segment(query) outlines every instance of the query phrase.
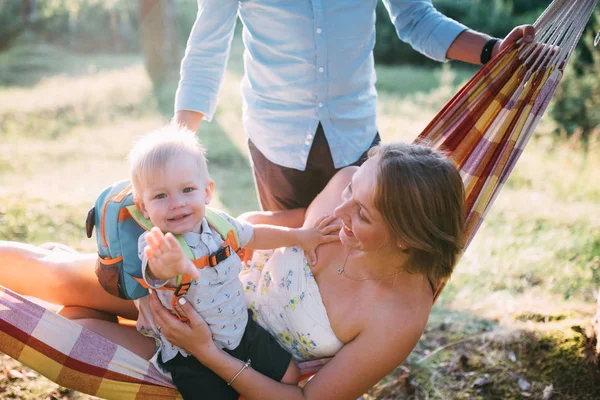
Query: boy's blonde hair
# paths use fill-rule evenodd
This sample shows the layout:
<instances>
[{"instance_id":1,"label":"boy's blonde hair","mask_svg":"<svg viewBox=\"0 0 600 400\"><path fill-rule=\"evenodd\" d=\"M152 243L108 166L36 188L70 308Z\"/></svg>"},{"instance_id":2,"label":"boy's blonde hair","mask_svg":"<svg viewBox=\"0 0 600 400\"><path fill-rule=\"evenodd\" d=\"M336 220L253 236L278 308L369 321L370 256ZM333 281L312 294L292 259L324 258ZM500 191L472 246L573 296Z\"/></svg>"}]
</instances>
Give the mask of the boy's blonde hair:
<instances>
[{"instance_id":1,"label":"boy's blonde hair","mask_svg":"<svg viewBox=\"0 0 600 400\"><path fill-rule=\"evenodd\" d=\"M146 178L154 171L158 168L163 168L170 160L175 160L184 155L192 155L197 161L198 169L198 173L203 179L207 185L210 181L205 154L205 150L196 137L195 133L183 126L171 122L170 124L144 135L136 142L130 151L128 157L130 165L130 174L133 186L134 196L140 197L144 189L142 182L146 182Z\"/></svg>"}]
</instances>

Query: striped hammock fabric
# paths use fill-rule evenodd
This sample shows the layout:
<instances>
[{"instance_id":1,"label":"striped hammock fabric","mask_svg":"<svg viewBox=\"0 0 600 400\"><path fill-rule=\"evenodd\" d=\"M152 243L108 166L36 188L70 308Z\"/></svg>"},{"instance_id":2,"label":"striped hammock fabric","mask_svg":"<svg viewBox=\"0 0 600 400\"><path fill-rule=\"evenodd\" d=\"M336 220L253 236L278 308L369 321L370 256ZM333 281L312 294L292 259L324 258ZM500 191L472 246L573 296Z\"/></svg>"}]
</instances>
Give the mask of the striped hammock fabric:
<instances>
[{"instance_id":1,"label":"striped hammock fabric","mask_svg":"<svg viewBox=\"0 0 600 400\"><path fill-rule=\"evenodd\" d=\"M527 143L546 108L562 76L566 65L598 0L555 0L535 23L536 41L532 44L518 43L502 52L481 69L445 106L416 140L447 152L461 173L466 188L468 244L476 232ZM171 399L180 398L176 389L146 360L71 321L49 311L0 286L0 351L36 370L62 386L100 397L112 399ZM309 377L329 360L323 359L300 364L301 373ZM435 294L436 299L444 286L443 281Z\"/></svg>"},{"instance_id":2,"label":"striped hammock fabric","mask_svg":"<svg viewBox=\"0 0 600 400\"><path fill-rule=\"evenodd\" d=\"M418 137L417 141L443 151L450 157L461 174L465 188L466 204L466 242L463 252L471 241L512 170L543 115L563 75L563 71L579 40L598 0L554 0L535 23L536 41L530 44L518 43L504 50L480 70L441 110ZM436 291L435 300L440 295L446 283L442 282Z\"/></svg>"},{"instance_id":3,"label":"striped hammock fabric","mask_svg":"<svg viewBox=\"0 0 600 400\"><path fill-rule=\"evenodd\" d=\"M176 399L181 398L172 383L156 370L149 361L74 322L46 309L11 291L0 286L0 351L35 370L58 384L81 392L108 399ZM305 378L315 374L329 359L320 359L304 362L299 365L301 374Z\"/></svg>"}]
</instances>

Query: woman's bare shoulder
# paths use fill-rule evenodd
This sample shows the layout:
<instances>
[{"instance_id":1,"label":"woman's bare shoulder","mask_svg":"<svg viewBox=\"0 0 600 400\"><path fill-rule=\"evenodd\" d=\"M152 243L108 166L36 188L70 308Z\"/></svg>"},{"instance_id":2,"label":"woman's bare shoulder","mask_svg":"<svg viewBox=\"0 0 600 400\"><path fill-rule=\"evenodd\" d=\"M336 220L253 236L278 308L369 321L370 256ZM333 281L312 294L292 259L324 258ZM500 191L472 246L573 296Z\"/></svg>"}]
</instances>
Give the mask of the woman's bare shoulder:
<instances>
[{"instance_id":1,"label":"woman's bare shoulder","mask_svg":"<svg viewBox=\"0 0 600 400\"><path fill-rule=\"evenodd\" d=\"M432 295L425 290L422 290L418 285L414 285L411 289L405 290L394 288L387 288L380 293L374 294L373 302L377 304L377 312L365 314L361 331L366 332L372 329L382 329L392 331L397 331L401 330L405 334L413 335L418 339L423 331L428 320L430 313L433 301Z\"/></svg>"},{"instance_id":2,"label":"woman's bare shoulder","mask_svg":"<svg viewBox=\"0 0 600 400\"><path fill-rule=\"evenodd\" d=\"M398 304L400 300L386 294L382 296L369 296L365 303L370 302L372 306L368 313L365 309L361 310L360 327L357 333L309 383L304 389L309 398L313 393L316 397L337 399L356 398L378 382L391 371L403 362L417 344L427 321L431 304L427 305L425 300L427 296L419 297L415 304L416 308L406 305ZM346 378L352 376L351 381Z\"/></svg>"}]
</instances>

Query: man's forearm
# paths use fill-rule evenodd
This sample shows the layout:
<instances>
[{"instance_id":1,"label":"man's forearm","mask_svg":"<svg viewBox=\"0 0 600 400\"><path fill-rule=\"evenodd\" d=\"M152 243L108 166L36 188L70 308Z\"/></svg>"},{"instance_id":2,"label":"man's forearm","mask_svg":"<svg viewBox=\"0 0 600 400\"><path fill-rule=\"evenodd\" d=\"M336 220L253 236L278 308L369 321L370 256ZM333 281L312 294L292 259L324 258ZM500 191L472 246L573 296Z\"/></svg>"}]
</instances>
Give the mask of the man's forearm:
<instances>
[{"instance_id":1,"label":"man's forearm","mask_svg":"<svg viewBox=\"0 0 600 400\"><path fill-rule=\"evenodd\" d=\"M480 64L481 54L484 46L491 38L490 36L470 30L466 30L458 35L447 51L447 58L474 64ZM500 45L500 41L495 44L492 54L496 54Z\"/></svg>"},{"instance_id":2,"label":"man's forearm","mask_svg":"<svg viewBox=\"0 0 600 400\"><path fill-rule=\"evenodd\" d=\"M193 132L197 131L202 121L204 114L195 111L187 110L181 110L176 113L174 119L175 122L186 127Z\"/></svg>"}]
</instances>

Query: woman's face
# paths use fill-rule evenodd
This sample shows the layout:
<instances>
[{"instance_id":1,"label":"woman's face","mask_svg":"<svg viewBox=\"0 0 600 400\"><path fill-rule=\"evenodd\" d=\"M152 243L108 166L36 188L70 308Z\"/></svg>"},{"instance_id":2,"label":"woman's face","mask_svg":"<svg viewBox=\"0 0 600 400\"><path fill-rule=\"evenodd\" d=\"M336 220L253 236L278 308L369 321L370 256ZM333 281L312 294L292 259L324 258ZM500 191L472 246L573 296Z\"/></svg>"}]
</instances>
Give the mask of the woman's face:
<instances>
[{"instance_id":1,"label":"woman's face","mask_svg":"<svg viewBox=\"0 0 600 400\"><path fill-rule=\"evenodd\" d=\"M390 234L381 214L374 206L375 189L377 180L377 173L378 157L372 157L361 166L353 176L351 182L342 193L342 204L335 209L334 215L341 220L343 225L340 231L340 239L343 245L363 251L374 251L390 245Z\"/></svg>"}]
</instances>

